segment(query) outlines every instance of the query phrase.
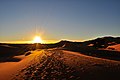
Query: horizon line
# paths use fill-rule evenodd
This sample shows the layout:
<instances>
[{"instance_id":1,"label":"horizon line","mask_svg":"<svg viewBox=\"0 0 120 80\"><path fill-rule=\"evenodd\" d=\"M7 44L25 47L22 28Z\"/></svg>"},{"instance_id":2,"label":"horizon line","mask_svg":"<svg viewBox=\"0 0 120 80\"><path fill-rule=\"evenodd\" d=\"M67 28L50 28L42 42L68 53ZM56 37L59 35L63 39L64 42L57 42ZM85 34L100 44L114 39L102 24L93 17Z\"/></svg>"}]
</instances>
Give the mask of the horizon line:
<instances>
[{"instance_id":1,"label":"horizon line","mask_svg":"<svg viewBox=\"0 0 120 80\"><path fill-rule=\"evenodd\" d=\"M0 41L0 43L4 43L17 44L34 44L34 42L32 41L24 41L20 40L22 41L18 40L20 41ZM61 41L64 40L62 41L67 40L68 41L81 42L85 40L73 40L65 39L61 39L59 40L43 40L43 43L42 44L52 43L56 43Z\"/></svg>"}]
</instances>

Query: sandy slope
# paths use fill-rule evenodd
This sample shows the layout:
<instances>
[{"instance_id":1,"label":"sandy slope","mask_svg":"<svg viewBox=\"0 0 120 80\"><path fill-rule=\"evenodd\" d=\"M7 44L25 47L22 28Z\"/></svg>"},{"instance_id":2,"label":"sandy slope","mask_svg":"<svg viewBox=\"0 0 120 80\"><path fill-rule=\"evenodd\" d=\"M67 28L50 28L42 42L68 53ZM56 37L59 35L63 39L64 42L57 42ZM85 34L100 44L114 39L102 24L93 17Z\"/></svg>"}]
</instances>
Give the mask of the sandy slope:
<instances>
[{"instance_id":1,"label":"sandy slope","mask_svg":"<svg viewBox=\"0 0 120 80\"><path fill-rule=\"evenodd\" d=\"M16 64L16 62L6 62L4 63L0 63L0 80L7 80L12 76L10 76L15 68Z\"/></svg>"},{"instance_id":2,"label":"sandy slope","mask_svg":"<svg viewBox=\"0 0 120 80\"><path fill-rule=\"evenodd\" d=\"M19 70L23 67L24 63L23 65L20 63L25 62L24 60L25 56L23 55L19 55L21 56L15 56L12 58L17 59L22 59L22 61L18 62L1 62L0 65L0 80L10 80L12 78L12 74L13 75Z\"/></svg>"},{"instance_id":3,"label":"sandy slope","mask_svg":"<svg viewBox=\"0 0 120 80\"><path fill-rule=\"evenodd\" d=\"M49 80L67 80L71 79L78 80L120 80L119 74L120 72L120 62L118 61L116 61L104 59L92 57L80 54L80 53L68 51L62 50L54 50L51 49L47 50L33 51L33 53L29 55L25 58L19 62L13 63L0 63L0 71L5 72L4 74L1 73L0 76L1 79L0 80L11 80L9 79L18 80L42 80L40 79ZM10 66L9 68L3 66ZM6 76L7 77L2 77L3 75Z\"/></svg>"},{"instance_id":4,"label":"sandy slope","mask_svg":"<svg viewBox=\"0 0 120 80\"><path fill-rule=\"evenodd\" d=\"M117 51L120 51L120 44L118 44L116 45L108 46L107 49L113 49Z\"/></svg>"}]
</instances>

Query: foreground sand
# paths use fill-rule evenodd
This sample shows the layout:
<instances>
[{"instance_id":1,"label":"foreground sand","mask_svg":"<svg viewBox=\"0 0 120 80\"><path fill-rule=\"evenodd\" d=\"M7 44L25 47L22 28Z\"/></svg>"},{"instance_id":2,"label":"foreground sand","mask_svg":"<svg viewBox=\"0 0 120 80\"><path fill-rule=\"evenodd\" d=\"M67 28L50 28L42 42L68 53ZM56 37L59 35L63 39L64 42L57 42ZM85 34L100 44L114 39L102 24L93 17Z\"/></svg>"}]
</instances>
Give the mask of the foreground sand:
<instances>
[{"instance_id":1,"label":"foreground sand","mask_svg":"<svg viewBox=\"0 0 120 80\"><path fill-rule=\"evenodd\" d=\"M73 52L69 51L52 49L47 49L49 50L38 50L31 52L33 53L29 55L21 60L22 61L16 62L12 62L0 63L0 72L3 72L1 73L0 74L0 80L37 80L74 80L120 80L120 75L119 77L120 69L120 61L109 60L100 58L92 57L80 54L81 53Z\"/></svg>"}]
</instances>

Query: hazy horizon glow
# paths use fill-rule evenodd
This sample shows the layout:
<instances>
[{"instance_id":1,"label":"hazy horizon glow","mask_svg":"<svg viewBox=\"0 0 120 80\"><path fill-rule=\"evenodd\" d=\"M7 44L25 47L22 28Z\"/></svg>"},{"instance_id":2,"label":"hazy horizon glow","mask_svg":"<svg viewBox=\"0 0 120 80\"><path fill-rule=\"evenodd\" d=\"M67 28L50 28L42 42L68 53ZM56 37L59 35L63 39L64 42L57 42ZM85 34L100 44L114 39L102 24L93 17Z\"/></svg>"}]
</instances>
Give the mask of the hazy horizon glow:
<instances>
[{"instance_id":1,"label":"hazy horizon glow","mask_svg":"<svg viewBox=\"0 0 120 80\"><path fill-rule=\"evenodd\" d=\"M70 40L66 39L63 39L59 40L43 40L42 44L48 44L60 42L62 40L66 40L76 42L83 42L85 40ZM33 40L29 41L23 41L25 40L21 41L1 41L0 43L7 43L10 44L8 43L13 44L34 44Z\"/></svg>"},{"instance_id":2,"label":"hazy horizon glow","mask_svg":"<svg viewBox=\"0 0 120 80\"><path fill-rule=\"evenodd\" d=\"M90 39L95 38L101 36L109 35L114 36L119 36L120 24L120 1L118 0L0 0L0 42L22 42L31 41L35 35L40 35L42 39L46 41L46 43L55 42L56 42L62 39L72 40L77 41L81 41ZM36 26L37 28L38 33L36 34Z\"/></svg>"}]
</instances>

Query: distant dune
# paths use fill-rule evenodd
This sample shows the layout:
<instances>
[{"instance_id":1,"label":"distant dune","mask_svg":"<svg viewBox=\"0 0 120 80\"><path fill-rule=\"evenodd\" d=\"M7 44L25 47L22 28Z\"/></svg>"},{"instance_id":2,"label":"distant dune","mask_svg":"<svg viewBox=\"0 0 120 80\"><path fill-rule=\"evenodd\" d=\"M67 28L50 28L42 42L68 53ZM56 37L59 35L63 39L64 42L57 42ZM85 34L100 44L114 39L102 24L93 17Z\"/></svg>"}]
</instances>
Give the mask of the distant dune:
<instances>
[{"instance_id":1,"label":"distant dune","mask_svg":"<svg viewBox=\"0 0 120 80\"><path fill-rule=\"evenodd\" d=\"M108 46L107 49L110 50L120 51L120 44L115 44L117 45Z\"/></svg>"}]
</instances>

